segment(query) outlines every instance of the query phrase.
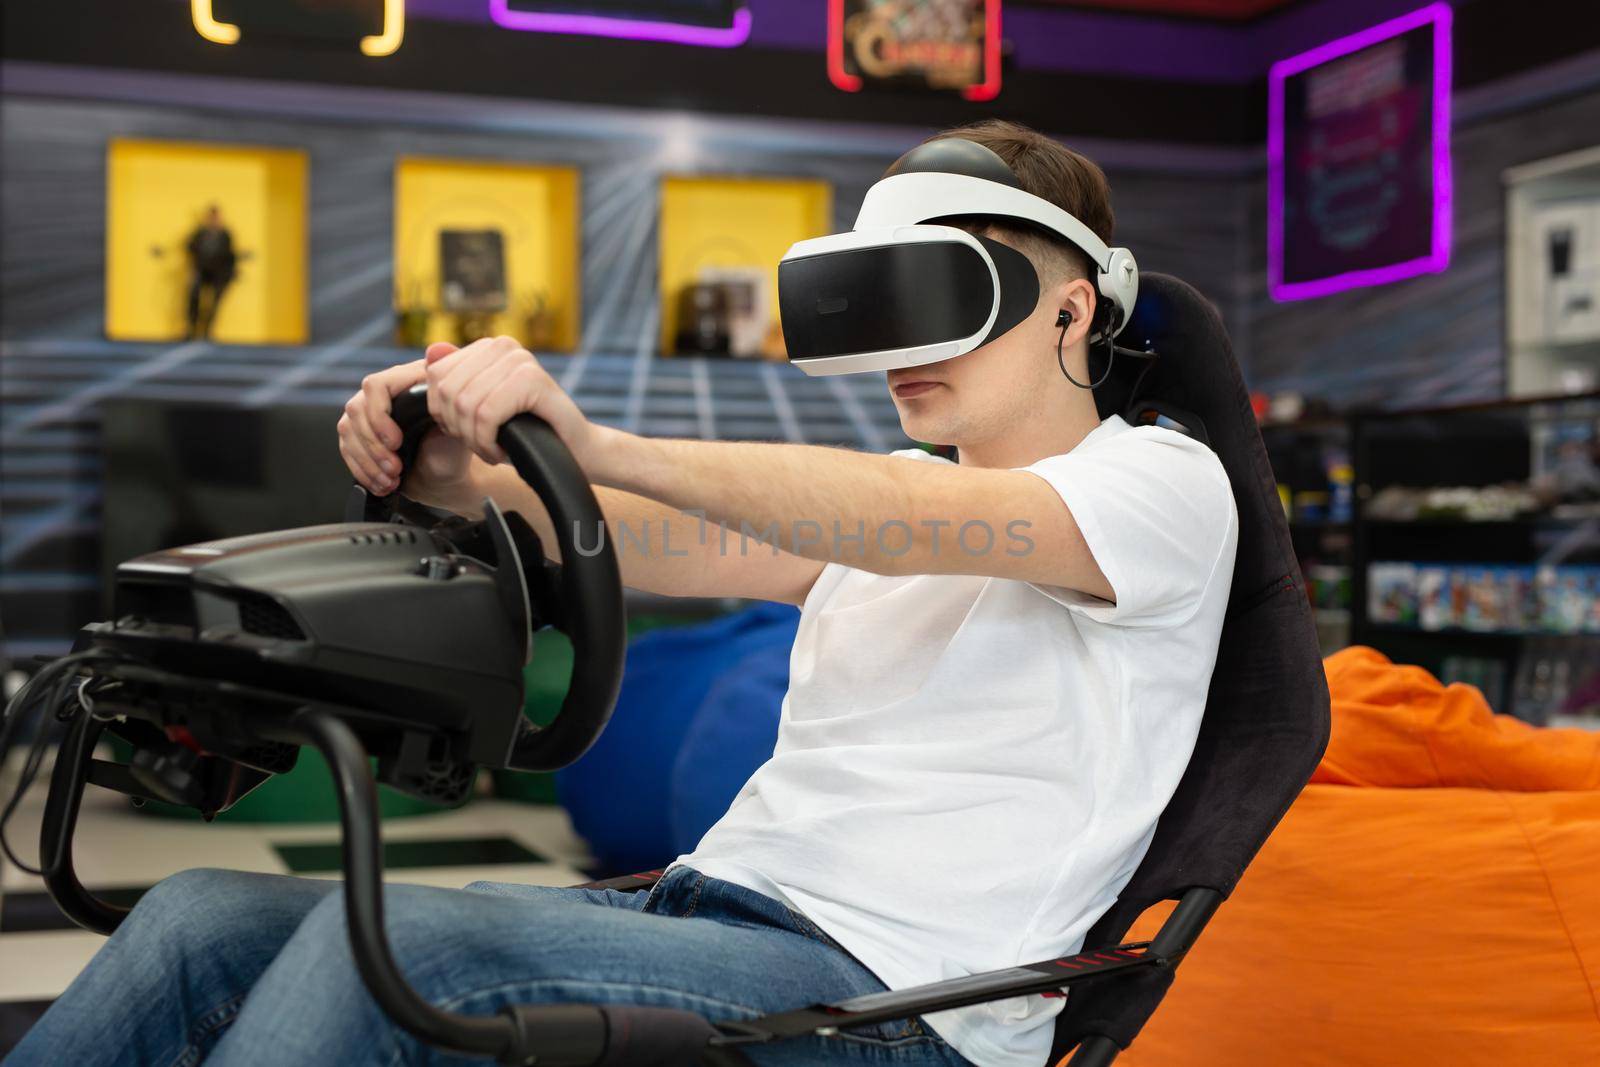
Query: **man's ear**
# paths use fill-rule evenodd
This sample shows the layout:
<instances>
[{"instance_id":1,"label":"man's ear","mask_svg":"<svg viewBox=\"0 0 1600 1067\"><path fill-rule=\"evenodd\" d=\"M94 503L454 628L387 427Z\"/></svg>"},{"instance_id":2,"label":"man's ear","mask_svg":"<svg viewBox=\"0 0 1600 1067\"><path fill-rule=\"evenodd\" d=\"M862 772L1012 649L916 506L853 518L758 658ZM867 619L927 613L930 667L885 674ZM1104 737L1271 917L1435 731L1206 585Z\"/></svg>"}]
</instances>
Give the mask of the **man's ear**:
<instances>
[{"instance_id":1,"label":"man's ear","mask_svg":"<svg viewBox=\"0 0 1600 1067\"><path fill-rule=\"evenodd\" d=\"M1096 294L1093 287L1086 279L1076 278L1058 284L1053 303L1058 310L1055 321L1058 329L1063 314L1068 318L1066 333L1062 340L1064 346L1071 347L1087 337L1091 331L1096 304Z\"/></svg>"}]
</instances>

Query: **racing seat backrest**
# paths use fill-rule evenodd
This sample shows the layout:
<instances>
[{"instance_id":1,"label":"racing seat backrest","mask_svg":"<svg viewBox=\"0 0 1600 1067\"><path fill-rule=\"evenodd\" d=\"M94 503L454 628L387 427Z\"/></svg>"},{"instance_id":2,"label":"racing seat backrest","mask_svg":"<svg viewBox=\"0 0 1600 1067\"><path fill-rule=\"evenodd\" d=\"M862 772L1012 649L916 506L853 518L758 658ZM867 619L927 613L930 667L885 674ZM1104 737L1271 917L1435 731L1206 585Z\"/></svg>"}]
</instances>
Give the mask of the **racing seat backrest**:
<instances>
[{"instance_id":1,"label":"racing seat backrest","mask_svg":"<svg viewBox=\"0 0 1600 1067\"><path fill-rule=\"evenodd\" d=\"M1220 901L1231 892L1244 870L1310 777L1326 747L1330 726L1328 693L1311 611L1271 469L1227 333L1215 308L1192 287L1168 275L1144 273L1133 318L1117 340L1125 347L1152 349L1160 358L1150 361L1119 356L1115 375L1096 393L1102 418L1119 412L1131 423L1149 421L1155 409L1191 426L1217 453L1230 480L1237 505L1239 536L1229 606L1196 748L1177 789L1160 819L1151 846L1119 898L1086 935L1086 950L1116 945L1142 911L1162 901L1194 896ZM1173 968L1141 968L1073 988L1057 1021L1053 1062L1081 1042L1107 1050L1101 1055L1075 1057L1072 1063L1105 1062L1131 1043L1172 982ZM1211 911L1206 908L1189 936L1197 935Z\"/></svg>"}]
</instances>

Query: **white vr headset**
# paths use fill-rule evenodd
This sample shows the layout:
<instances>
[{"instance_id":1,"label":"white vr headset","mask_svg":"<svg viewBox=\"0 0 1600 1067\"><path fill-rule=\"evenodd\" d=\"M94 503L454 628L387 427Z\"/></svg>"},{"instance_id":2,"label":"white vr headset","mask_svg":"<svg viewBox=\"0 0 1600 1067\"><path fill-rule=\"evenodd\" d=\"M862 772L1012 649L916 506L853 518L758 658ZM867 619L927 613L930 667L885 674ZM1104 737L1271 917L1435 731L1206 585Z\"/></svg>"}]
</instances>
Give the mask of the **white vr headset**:
<instances>
[{"instance_id":1,"label":"white vr headset","mask_svg":"<svg viewBox=\"0 0 1600 1067\"><path fill-rule=\"evenodd\" d=\"M1024 190L999 155L973 142L949 138L923 144L901 159L867 193L852 231L795 243L779 264L780 317L790 361L812 376L885 370L936 363L971 351L1009 331L1036 309L1040 283L1032 261L1006 244L930 221L961 216L988 216L1021 221L1060 237L1085 252L1097 268L1097 288L1107 313L1101 321L1107 343L1127 324L1138 294L1138 270L1127 248L1110 248L1071 213Z\"/></svg>"}]
</instances>

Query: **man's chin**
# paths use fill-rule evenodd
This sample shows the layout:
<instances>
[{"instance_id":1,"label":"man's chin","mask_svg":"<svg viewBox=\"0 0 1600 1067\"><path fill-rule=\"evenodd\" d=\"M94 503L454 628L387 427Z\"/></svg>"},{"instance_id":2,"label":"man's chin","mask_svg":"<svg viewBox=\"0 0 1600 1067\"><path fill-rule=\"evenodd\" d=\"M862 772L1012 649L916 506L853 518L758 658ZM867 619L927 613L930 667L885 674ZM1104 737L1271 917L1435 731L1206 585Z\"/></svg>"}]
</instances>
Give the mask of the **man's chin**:
<instances>
[{"instance_id":1,"label":"man's chin","mask_svg":"<svg viewBox=\"0 0 1600 1067\"><path fill-rule=\"evenodd\" d=\"M947 420L931 418L924 414L914 414L901 410L900 415L901 429L909 439L923 443L943 446L951 443L952 433Z\"/></svg>"}]
</instances>

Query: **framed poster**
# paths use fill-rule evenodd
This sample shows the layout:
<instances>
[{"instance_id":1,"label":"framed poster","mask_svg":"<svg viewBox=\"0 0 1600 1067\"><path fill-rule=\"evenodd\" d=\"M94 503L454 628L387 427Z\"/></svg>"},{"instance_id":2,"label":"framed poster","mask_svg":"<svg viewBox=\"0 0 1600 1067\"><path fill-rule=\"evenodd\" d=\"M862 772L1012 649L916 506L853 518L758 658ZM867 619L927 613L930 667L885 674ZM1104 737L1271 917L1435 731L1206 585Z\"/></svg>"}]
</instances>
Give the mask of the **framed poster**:
<instances>
[{"instance_id":1,"label":"framed poster","mask_svg":"<svg viewBox=\"0 0 1600 1067\"><path fill-rule=\"evenodd\" d=\"M505 251L503 233L497 229L471 230L444 229L439 232L440 306L448 311L458 313L501 312L507 307Z\"/></svg>"},{"instance_id":2,"label":"framed poster","mask_svg":"<svg viewBox=\"0 0 1600 1067\"><path fill-rule=\"evenodd\" d=\"M829 0L828 72L834 86L853 93L869 86L956 92L970 100L993 100L1000 91L1001 0Z\"/></svg>"},{"instance_id":3,"label":"framed poster","mask_svg":"<svg viewBox=\"0 0 1600 1067\"><path fill-rule=\"evenodd\" d=\"M1451 8L1437 3L1272 65L1269 75L1268 182L1268 288L1273 300L1284 301L1312 298L1355 287L1378 285L1447 268L1451 245L1452 178L1450 152Z\"/></svg>"}]
</instances>

